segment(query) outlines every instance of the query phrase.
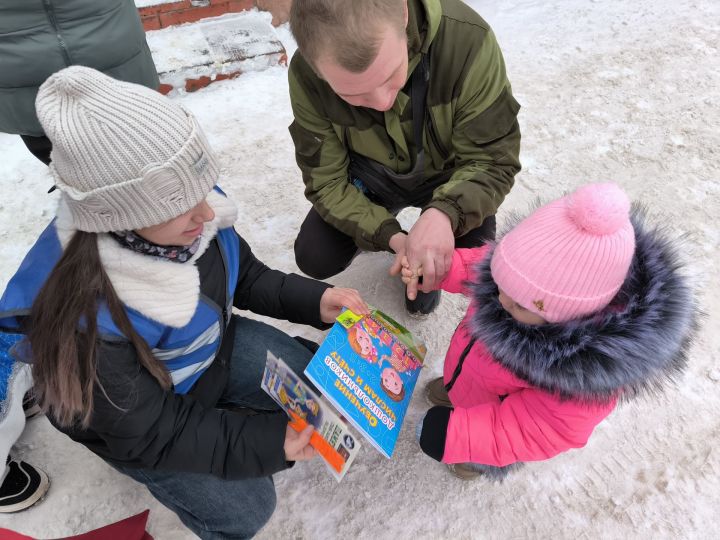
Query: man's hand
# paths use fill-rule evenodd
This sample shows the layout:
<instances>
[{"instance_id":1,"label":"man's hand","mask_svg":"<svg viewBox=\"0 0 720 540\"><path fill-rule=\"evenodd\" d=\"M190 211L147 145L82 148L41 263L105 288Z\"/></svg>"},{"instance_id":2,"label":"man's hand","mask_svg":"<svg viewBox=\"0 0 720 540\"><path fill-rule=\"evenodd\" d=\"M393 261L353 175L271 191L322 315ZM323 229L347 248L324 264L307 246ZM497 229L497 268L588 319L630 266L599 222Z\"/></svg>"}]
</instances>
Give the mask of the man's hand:
<instances>
[{"instance_id":1,"label":"man's hand","mask_svg":"<svg viewBox=\"0 0 720 540\"><path fill-rule=\"evenodd\" d=\"M310 444L310 439L314 430L313 426L309 425L300 432L296 432L289 424L286 428L286 436L284 444L285 457L286 461L303 461L312 459L317 453L315 449Z\"/></svg>"},{"instance_id":2,"label":"man's hand","mask_svg":"<svg viewBox=\"0 0 720 540\"><path fill-rule=\"evenodd\" d=\"M405 254L407 258L409 270L417 275L422 275L422 282L418 284L421 291L428 292L435 290L446 276L452 264L452 256L455 244L450 218L443 212L434 208L431 208L422 213L420 217L409 232L405 246ZM410 296L410 287L408 287L408 299Z\"/></svg>"},{"instance_id":3,"label":"man's hand","mask_svg":"<svg viewBox=\"0 0 720 540\"><path fill-rule=\"evenodd\" d=\"M320 316L322 321L326 323L333 323L344 307L349 309L359 315L369 314L369 308L356 289L333 287L325 290L320 301Z\"/></svg>"}]
</instances>

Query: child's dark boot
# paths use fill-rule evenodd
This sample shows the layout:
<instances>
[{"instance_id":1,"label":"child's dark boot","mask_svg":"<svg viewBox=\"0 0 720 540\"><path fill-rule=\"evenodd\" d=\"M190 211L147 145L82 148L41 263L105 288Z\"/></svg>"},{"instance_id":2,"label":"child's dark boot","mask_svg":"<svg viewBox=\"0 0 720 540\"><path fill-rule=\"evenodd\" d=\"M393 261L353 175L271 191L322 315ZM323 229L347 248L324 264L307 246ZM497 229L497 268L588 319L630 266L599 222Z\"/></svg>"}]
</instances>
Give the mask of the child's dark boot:
<instances>
[{"instance_id":1,"label":"child's dark boot","mask_svg":"<svg viewBox=\"0 0 720 540\"><path fill-rule=\"evenodd\" d=\"M482 471L478 470L472 466L472 464L459 463L455 464L448 464L448 469L457 477L463 480L473 480L479 478L483 473Z\"/></svg>"},{"instance_id":2,"label":"child's dark boot","mask_svg":"<svg viewBox=\"0 0 720 540\"><path fill-rule=\"evenodd\" d=\"M443 377L439 377L434 379L427 384L425 388L425 393L427 401L432 405L435 405L448 407L452 407L452 404L445 386Z\"/></svg>"}]
</instances>

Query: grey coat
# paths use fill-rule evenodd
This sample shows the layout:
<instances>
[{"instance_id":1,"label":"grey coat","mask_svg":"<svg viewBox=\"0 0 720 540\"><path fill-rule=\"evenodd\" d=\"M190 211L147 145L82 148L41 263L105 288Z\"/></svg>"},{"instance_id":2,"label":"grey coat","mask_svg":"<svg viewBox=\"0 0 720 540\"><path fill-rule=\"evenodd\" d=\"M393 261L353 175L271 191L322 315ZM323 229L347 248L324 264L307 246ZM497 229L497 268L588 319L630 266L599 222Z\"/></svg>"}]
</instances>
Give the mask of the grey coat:
<instances>
[{"instance_id":1,"label":"grey coat","mask_svg":"<svg viewBox=\"0 0 720 540\"><path fill-rule=\"evenodd\" d=\"M0 5L0 132L37 136L44 134L35 114L35 98L39 87L47 77L65 67L77 64L93 67L117 79L141 84L158 89L159 81L134 0L1 0Z\"/></svg>"}]
</instances>

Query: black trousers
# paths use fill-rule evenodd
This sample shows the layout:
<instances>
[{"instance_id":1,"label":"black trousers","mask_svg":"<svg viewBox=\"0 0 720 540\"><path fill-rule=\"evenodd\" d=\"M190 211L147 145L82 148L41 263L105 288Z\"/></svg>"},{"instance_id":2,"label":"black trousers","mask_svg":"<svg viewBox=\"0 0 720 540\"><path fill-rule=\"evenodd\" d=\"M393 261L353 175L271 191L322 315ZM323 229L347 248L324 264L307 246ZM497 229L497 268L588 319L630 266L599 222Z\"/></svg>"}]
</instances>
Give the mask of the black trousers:
<instances>
[{"instance_id":1,"label":"black trousers","mask_svg":"<svg viewBox=\"0 0 720 540\"><path fill-rule=\"evenodd\" d=\"M316 279L325 279L335 275L346 269L360 250L355 243L353 238L341 232L324 221L315 210L311 209L302 224L294 245L296 263L303 273ZM494 240L496 229L495 216L489 216L479 227L470 231L461 237L456 238L455 247L460 248L467 248L481 246L489 240Z\"/></svg>"},{"instance_id":2,"label":"black trousers","mask_svg":"<svg viewBox=\"0 0 720 540\"><path fill-rule=\"evenodd\" d=\"M51 161L50 156L52 145L51 141L45 136L38 137L34 136L21 135L22 140L28 149L35 157L46 165L49 165Z\"/></svg>"}]
</instances>

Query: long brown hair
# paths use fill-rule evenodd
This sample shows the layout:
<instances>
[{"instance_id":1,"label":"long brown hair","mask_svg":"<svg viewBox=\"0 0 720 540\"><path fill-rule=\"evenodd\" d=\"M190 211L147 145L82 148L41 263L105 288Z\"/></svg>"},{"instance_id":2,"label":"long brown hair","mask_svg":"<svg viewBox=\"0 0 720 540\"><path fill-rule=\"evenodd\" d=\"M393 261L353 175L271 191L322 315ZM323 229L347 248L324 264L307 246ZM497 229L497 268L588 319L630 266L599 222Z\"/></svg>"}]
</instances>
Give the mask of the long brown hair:
<instances>
[{"instance_id":1,"label":"long brown hair","mask_svg":"<svg viewBox=\"0 0 720 540\"><path fill-rule=\"evenodd\" d=\"M141 365L149 371L166 390L171 387L171 379L165 368L153 355L147 343L135 331L102 265L97 245L97 234L78 231L74 235L37 296L31 309L27 334L33 360L34 389L40 404L62 427L78 423L83 427L88 427L93 408L93 392L96 384L100 384L97 373L97 321L98 303L105 302L115 324L136 349Z\"/></svg>"}]
</instances>

